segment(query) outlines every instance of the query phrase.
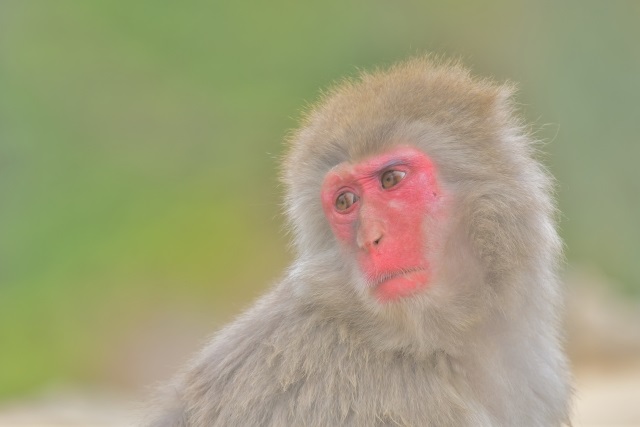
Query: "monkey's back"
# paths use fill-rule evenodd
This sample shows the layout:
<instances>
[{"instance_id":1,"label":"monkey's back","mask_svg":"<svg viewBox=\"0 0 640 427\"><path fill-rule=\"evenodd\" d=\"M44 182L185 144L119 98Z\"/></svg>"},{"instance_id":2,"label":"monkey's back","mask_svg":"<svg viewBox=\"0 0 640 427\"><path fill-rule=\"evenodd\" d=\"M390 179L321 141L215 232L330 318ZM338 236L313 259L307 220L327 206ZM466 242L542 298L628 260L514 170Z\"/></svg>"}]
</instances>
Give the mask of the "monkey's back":
<instances>
[{"instance_id":1,"label":"monkey's back","mask_svg":"<svg viewBox=\"0 0 640 427\"><path fill-rule=\"evenodd\" d=\"M354 341L349 327L309 307L282 300L282 291L265 296L252 310L219 333L170 389L172 404L164 404L165 417L152 425L206 426L472 426L493 425L486 411L473 401L463 381L456 384L457 373L445 354L439 353L421 359L401 352L380 352L369 347L366 343Z\"/></svg>"}]
</instances>

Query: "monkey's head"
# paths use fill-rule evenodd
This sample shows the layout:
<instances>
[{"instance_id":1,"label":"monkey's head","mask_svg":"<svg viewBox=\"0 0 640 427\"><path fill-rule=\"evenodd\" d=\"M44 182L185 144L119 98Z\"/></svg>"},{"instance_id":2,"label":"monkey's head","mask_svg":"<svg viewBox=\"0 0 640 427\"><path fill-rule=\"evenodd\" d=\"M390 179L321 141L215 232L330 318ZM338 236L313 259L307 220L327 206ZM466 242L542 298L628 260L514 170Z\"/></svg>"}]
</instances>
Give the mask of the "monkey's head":
<instances>
[{"instance_id":1,"label":"monkey's head","mask_svg":"<svg viewBox=\"0 0 640 427\"><path fill-rule=\"evenodd\" d=\"M556 292L554 275L560 244L554 228L550 178L534 157L533 141L514 112L511 86L473 78L460 64L427 58L415 59L385 71L361 75L358 80L340 83L309 113L301 129L293 136L282 174L287 188L285 208L293 229L298 260L289 277L297 296L310 304L318 305L367 334L379 334L373 339L387 347L454 351L466 331L478 323L488 312L516 310L524 304L544 304L544 293ZM377 324L374 333L364 325Z\"/></svg>"}]
</instances>

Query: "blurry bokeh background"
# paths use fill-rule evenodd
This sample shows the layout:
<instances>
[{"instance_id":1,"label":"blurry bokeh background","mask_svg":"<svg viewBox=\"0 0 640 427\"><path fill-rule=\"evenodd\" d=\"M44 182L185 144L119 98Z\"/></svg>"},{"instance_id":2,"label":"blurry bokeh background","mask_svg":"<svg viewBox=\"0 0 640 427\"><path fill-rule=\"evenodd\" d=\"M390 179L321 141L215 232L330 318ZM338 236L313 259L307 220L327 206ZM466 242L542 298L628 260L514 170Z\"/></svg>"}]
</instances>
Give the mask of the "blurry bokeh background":
<instances>
[{"instance_id":1,"label":"blurry bokeh background","mask_svg":"<svg viewBox=\"0 0 640 427\"><path fill-rule=\"evenodd\" d=\"M605 386L620 394L615 373L640 362L640 1L567 0L466 2L370 1L170 2L146 1L0 0L0 410L18 417L52 395L88 395L87 389L132 401L152 383L165 379L217 328L245 308L276 280L291 259L279 209L281 191L276 176L284 138L319 91L342 77L428 51L461 58L476 74L519 82L521 110L547 144L545 161L556 177L567 263L564 276L569 288L568 347L575 364L581 403L588 413L579 415L586 425L608 425L605 412L593 414L593 407L609 398L619 402L640 389L640 378L623 371L630 391L615 399Z\"/></svg>"}]
</instances>

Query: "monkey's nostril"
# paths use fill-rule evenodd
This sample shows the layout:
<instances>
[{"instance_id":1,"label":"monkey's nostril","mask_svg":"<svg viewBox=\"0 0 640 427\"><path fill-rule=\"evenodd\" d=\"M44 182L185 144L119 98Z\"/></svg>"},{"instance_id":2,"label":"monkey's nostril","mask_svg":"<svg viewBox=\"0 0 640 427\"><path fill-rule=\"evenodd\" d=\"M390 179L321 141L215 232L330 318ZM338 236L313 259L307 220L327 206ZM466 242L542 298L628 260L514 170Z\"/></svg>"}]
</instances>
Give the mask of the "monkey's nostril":
<instances>
[{"instance_id":1,"label":"monkey's nostril","mask_svg":"<svg viewBox=\"0 0 640 427\"><path fill-rule=\"evenodd\" d=\"M382 238L382 236L377 239L373 241L374 246L377 246L380 242Z\"/></svg>"}]
</instances>

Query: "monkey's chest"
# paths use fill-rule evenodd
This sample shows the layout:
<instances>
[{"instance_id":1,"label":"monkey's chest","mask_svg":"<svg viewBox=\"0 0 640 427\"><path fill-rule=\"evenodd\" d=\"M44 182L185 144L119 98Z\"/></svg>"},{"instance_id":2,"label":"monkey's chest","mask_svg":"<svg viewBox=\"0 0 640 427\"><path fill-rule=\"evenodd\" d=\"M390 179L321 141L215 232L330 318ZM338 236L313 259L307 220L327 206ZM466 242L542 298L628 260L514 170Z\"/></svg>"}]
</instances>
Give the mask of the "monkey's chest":
<instances>
[{"instance_id":1,"label":"monkey's chest","mask_svg":"<svg viewBox=\"0 0 640 427\"><path fill-rule=\"evenodd\" d=\"M441 372L430 363L418 363L409 359L397 358L383 358L373 359L365 357L357 360L337 357L331 363L327 363L323 369L309 369L291 382L280 382L287 385L266 398L263 402L268 422L264 425L347 426L451 426L482 425L485 417L472 402L472 397L464 394L451 378L450 373ZM281 381L292 377L282 377L272 380ZM476 407L475 414L469 408Z\"/></svg>"}]
</instances>

